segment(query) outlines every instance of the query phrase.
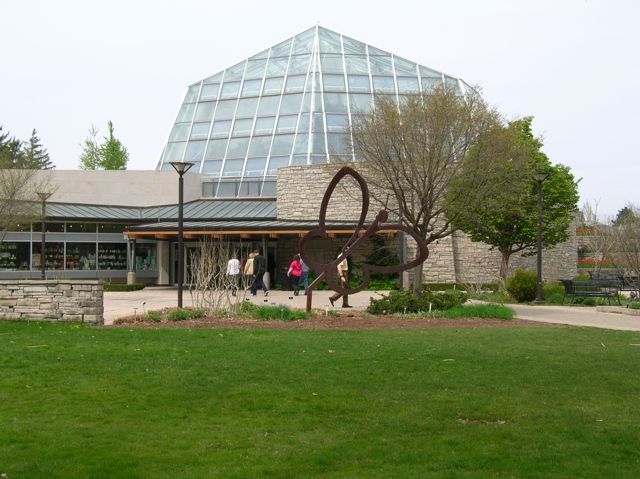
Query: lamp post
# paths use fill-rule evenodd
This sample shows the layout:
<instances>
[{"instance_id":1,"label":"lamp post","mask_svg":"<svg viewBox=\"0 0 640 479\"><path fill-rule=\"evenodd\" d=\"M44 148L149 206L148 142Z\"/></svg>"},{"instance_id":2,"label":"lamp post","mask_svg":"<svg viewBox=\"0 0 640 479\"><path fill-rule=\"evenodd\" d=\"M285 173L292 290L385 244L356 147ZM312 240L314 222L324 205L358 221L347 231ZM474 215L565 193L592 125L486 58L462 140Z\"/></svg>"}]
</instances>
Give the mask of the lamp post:
<instances>
[{"instance_id":1,"label":"lamp post","mask_svg":"<svg viewBox=\"0 0 640 479\"><path fill-rule=\"evenodd\" d=\"M46 200L53 194L49 192L35 192L41 201L42 205L41 224L41 280L45 280L45 237L46 227L45 223L46 213Z\"/></svg>"},{"instance_id":2,"label":"lamp post","mask_svg":"<svg viewBox=\"0 0 640 479\"><path fill-rule=\"evenodd\" d=\"M177 273L178 293L178 308L182 308L183 284L184 256L183 258L183 175L195 164L188 162L172 162L170 163L179 175L179 187L178 210L178 269Z\"/></svg>"},{"instance_id":3,"label":"lamp post","mask_svg":"<svg viewBox=\"0 0 640 479\"><path fill-rule=\"evenodd\" d=\"M536 181L537 199L537 260L536 264L537 270L537 286L535 303L539 304L543 303L542 292L542 184L548 177L550 173L537 173L534 177Z\"/></svg>"}]
</instances>

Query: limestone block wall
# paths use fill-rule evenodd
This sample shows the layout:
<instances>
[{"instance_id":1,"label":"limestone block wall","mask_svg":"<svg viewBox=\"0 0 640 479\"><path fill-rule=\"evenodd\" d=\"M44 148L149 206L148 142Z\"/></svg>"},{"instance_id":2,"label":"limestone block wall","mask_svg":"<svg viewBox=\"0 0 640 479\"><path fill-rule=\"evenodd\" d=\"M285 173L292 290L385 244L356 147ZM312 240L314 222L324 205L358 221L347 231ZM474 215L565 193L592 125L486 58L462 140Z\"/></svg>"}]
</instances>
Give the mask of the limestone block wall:
<instances>
[{"instance_id":1,"label":"limestone block wall","mask_svg":"<svg viewBox=\"0 0 640 479\"><path fill-rule=\"evenodd\" d=\"M99 324L103 324L103 286L96 280L0 280L0 319L66 321L79 321Z\"/></svg>"}]
</instances>

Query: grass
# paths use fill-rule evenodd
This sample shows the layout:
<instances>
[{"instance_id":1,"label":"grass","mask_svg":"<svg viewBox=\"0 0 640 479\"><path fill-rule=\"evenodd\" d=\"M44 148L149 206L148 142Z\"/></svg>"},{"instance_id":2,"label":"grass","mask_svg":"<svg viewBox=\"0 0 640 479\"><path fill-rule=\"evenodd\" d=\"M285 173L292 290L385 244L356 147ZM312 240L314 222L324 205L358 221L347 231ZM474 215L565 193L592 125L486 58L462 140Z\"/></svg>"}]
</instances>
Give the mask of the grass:
<instances>
[{"instance_id":1,"label":"grass","mask_svg":"<svg viewBox=\"0 0 640 479\"><path fill-rule=\"evenodd\" d=\"M514 318L515 314L512 309L499 304L467 304L457 306L448 310L436 313L441 316L452 319L465 318L489 318L505 320L510 320Z\"/></svg>"},{"instance_id":2,"label":"grass","mask_svg":"<svg viewBox=\"0 0 640 479\"><path fill-rule=\"evenodd\" d=\"M345 477L460 478L636 478L640 469L640 423L637 418L640 377L637 372L640 355L640 333L572 328L439 329L370 331L171 329L102 329L73 324L0 322L0 471L10 478L144 478Z\"/></svg>"}]
</instances>

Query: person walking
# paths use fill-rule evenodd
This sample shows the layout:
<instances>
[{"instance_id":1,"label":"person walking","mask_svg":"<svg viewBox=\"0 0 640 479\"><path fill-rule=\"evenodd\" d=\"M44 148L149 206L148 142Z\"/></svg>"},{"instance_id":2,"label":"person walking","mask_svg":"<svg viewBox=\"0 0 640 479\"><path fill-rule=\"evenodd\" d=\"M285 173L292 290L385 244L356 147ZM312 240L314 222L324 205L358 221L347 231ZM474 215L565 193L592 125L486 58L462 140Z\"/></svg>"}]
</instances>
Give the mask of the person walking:
<instances>
[{"instance_id":1,"label":"person walking","mask_svg":"<svg viewBox=\"0 0 640 479\"><path fill-rule=\"evenodd\" d=\"M267 270L267 261L265 257L261 255L259 250L254 250L253 267L253 272L254 280L251 286L251 295L256 296L258 287L264 291L264 295L268 297L269 291L265 284L264 285L263 277Z\"/></svg>"},{"instance_id":2,"label":"person walking","mask_svg":"<svg viewBox=\"0 0 640 479\"><path fill-rule=\"evenodd\" d=\"M302 272L302 265L300 259L300 255L296 254L293 259L290 265L288 270L287 275L291 280L293 288L294 296L298 296L299 294L300 280Z\"/></svg>"},{"instance_id":3,"label":"person walking","mask_svg":"<svg viewBox=\"0 0 640 479\"><path fill-rule=\"evenodd\" d=\"M337 266L337 270L338 278L342 287L345 288L348 286L348 262L346 256ZM336 292L334 295L330 296L329 300L332 306L334 306L335 301L342 297L342 308L349 308L353 307L348 304L348 294L341 294ZM341 249L337 249L337 256L339 256L341 252Z\"/></svg>"},{"instance_id":4,"label":"person walking","mask_svg":"<svg viewBox=\"0 0 640 479\"><path fill-rule=\"evenodd\" d=\"M234 252L231 259L228 261L226 274L230 287L233 296L236 296L238 288L240 272L240 262L238 258L236 253Z\"/></svg>"},{"instance_id":5,"label":"person walking","mask_svg":"<svg viewBox=\"0 0 640 479\"><path fill-rule=\"evenodd\" d=\"M308 291L309 284L308 283L308 278L310 269L308 265L304 262L300 256L301 255L297 255L300 257L300 262L302 266L300 281L302 284L304 288L304 294L307 295Z\"/></svg>"},{"instance_id":6,"label":"person walking","mask_svg":"<svg viewBox=\"0 0 640 479\"><path fill-rule=\"evenodd\" d=\"M252 283L253 279L253 270L254 252L249 253L249 254L243 270L245 284L244 288L249 289Z\"/></svg>"}]
</instances>

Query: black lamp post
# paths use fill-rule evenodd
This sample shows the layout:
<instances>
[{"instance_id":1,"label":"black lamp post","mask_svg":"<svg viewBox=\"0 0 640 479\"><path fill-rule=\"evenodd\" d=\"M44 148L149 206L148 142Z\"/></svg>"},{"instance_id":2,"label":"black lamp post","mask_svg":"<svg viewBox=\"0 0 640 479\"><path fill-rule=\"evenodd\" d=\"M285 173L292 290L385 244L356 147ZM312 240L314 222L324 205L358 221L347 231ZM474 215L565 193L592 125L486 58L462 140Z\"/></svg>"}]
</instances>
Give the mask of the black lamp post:
<instances>
[{"instance_id":1,"label":"black lamp post","mask_svg":"<svg viewBox=\"0 0 640 479\"><path fill-rule=\"evenodd\" d=\"M36 192L37 196L38 196L42 203L41 226L42 230L41 231L41 280L45 280L45 235L46 227L45 223L46 213L46 200L53 194L49 192Z\"/></svg>"},{"instance_id":2,"label":"black lamp post","mask_svg":"<svg viewBox=\"0 0 640 479\"><path fill-rule=\"evenodd\" d=\"M177 273L178 293L178 308L182 308L183 284L184 256L183 258L183 175L195 164L187 162L172 162L170 163L179 175L179 188L178 211L178 269Z\"/></svg>"},{"instance_id":3,"label":"black lamp post","mask_svg":"<svg viewBox=\"0 0 640 479\"><path fill-rule=\"evenodd\" d=\"M537 265L536 263L537 271L537 286L535 303L539 304L543 303L542 290L542 184L548 177L550 173L537 173L534 177L536 181L537 191Z\"/></svg>"}]
</instances>

